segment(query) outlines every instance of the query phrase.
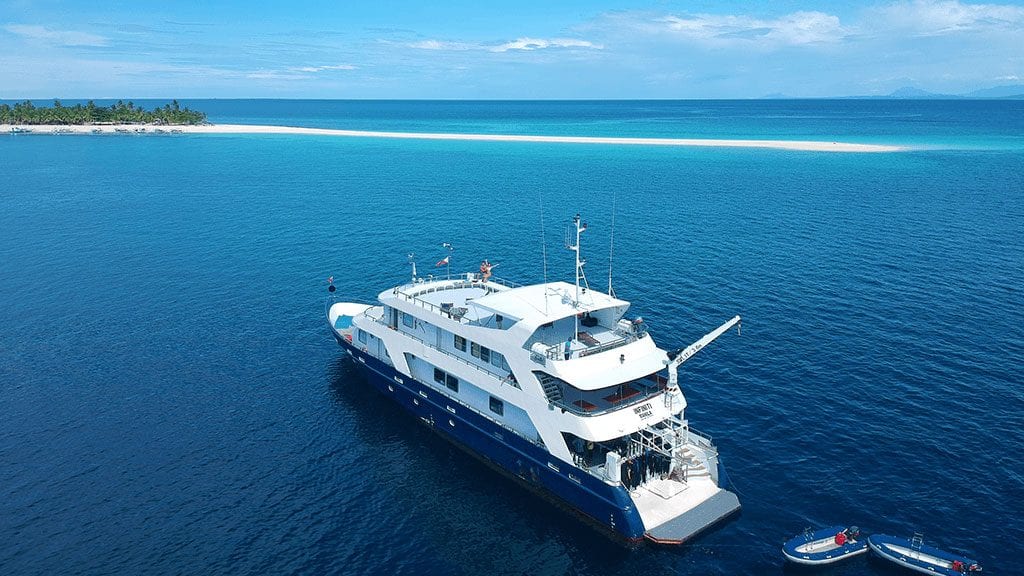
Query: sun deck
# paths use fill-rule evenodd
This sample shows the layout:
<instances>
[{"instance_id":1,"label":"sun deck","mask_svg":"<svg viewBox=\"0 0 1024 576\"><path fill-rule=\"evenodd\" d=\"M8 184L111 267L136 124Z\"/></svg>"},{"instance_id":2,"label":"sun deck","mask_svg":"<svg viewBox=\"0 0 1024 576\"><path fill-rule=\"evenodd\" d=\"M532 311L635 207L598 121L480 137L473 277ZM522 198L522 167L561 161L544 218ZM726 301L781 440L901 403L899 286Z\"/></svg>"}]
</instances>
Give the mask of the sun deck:
<instances>
[{"instance_id":1,"label":"sun deck","mask_svg":"<svg viewBox=\"0 0 1024 576\"><path fill-rule=\"evenodd\" d=\"M453 279L409 284L398 287L381 295L392 294L415 304L435 314L442 315L467 324L484 322L495 315L474 306L475 301L491 294L510 289L510 283L494 279L485 283L477 279L474 274L467 274Z\"/></svg>"}]
</instances>

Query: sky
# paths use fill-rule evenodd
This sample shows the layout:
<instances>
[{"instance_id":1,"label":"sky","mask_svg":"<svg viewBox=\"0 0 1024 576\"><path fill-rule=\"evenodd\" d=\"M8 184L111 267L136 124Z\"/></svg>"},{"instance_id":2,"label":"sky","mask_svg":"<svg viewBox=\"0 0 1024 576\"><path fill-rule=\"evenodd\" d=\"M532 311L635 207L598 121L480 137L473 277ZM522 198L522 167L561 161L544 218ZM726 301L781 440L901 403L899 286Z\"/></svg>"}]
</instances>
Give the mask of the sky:
<instances>
[{"instance_id":1,"label":"sky","mask_svg":"<svg viewBox=\"0 0 1024 576\"><path fill-rule=\"evenodd\" d=\"M887 94L906 86L952 95L995 86L1024 84L1024 2L976 3L958 0L833 1L829 0L719 1L536 0L328 1L208 0L204 2L139 0L75 2L0 0L0 98L322 98L389 99L585 99L817 97Z\"/></svg>"}]
</instances>

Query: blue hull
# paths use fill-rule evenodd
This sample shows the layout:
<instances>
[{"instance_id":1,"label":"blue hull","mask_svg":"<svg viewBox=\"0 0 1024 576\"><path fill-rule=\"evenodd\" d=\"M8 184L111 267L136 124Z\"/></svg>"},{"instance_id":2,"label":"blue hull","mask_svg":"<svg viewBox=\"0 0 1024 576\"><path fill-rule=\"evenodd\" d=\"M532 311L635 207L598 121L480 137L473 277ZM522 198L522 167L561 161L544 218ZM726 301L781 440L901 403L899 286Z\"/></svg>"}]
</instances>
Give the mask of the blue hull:
<instances>
[{"instance_id":1,"label":"blue hull","mask_svg":"<svg viewBox=\"0 0 1024 576\"><path fill-rule=\"evenodd\" d=\"M904 538L881 534L876 534L869 537L868 542L872 551L882 558L909 569L926 574L936 574L946 576L961 576L968 573L975 573L970 567L975 567L980 573L980 568L975 560L926 545L920 544L915 545L912 539ZM951 566L955 561L960 564L961 570L956 570Z\"/></svg>"},{"instance_id":2,"label":"blue hull","mask_svg":"<svg viewBox=\"0 0 1024 576\"><path fill-rule=\"evenodd\" d=\"M844 530L845 526L831 526L797 536L785 542L782 549L784 555L788 560L797 564L810 565L823 565L838 562L867 552L868 543L866 539L856 540L848 540L844 545L815 552L801 552L798 548L807 544L824 539L832 539L835 535Z\"/></svg>"},{"instance_id":3,"label":"blue hull","mask_svg":"<svg viewBox=\"0 0 1024 576\"><path fill-rule=\"evenodd\" d=\"M369 380L377 390L412 413L432 429L470 454L536 492L571 510L615 538L633 544L641 542L645 536L643 523L625 487L609 485L581 469L552 457L545 449L456 402L449 400L432 387L399 373L391 366L356 348L335 334L339 343L366 372Z\"/></svg>"}]
</instances>

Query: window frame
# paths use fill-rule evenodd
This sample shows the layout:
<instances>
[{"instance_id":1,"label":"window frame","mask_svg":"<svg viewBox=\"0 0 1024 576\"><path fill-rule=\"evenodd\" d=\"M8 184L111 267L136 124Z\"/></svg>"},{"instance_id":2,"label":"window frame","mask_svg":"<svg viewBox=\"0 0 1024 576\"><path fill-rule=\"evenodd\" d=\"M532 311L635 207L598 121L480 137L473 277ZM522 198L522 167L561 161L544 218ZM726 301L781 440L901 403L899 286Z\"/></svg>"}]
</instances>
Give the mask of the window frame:
<instances>
[{"instance_id":1,"label":"window frame","mask_svg":"<svg viewBox=\"0 0 1024 576\"><path fill-rule=\"evenodd\" d=\"M500 399L493 396L489 396L489 408L492 413L502 416L504 416L504 402Z\"/></svg>"}]
</instances>

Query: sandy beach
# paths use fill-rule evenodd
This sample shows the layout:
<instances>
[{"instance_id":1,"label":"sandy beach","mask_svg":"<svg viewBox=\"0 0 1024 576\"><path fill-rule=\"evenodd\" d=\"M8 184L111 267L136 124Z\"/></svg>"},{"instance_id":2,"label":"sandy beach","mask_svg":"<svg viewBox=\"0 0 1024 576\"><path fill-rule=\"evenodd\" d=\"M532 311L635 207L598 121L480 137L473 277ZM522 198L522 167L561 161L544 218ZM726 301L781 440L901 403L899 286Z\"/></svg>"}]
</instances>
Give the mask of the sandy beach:
<instances>
[{"instance_id":1,"label":"sandy beach","mask_svg":"<svg viewBox=\"0 0 1024 576\"><path fill-rule=\"evenodd\" d=\"M905 147L890 145L862 144L842 142L736 139L645 138L615 137L515 135L493 134L434 133L369 131L263 125L217 124L186 126L128 125L16 125L0 124L0 134L77 134L81 135L150 134L279 134L402 139L489 141L622 145L712 147L762 148L801 151L870 153L903 151Z\"/></svg>"}]
</instances>

